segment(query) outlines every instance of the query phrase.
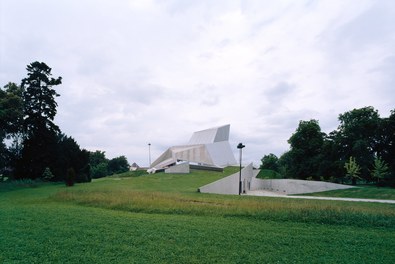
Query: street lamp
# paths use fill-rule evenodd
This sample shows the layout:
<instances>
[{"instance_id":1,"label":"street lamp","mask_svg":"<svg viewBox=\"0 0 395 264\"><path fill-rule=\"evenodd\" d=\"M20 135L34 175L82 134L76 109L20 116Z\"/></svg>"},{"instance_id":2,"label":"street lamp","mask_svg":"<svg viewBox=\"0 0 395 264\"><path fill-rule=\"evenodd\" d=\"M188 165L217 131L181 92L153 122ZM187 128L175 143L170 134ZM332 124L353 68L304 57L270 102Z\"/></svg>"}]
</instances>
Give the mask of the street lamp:
<instances>
[{"instance_id":1,"label":"street lamp","mask_svg":"<svg viewBox=\"0 0 395 264\"><path fill-rule=\"evenodd\" d=\"M150 149L151 143L148 143L149 153L149 169L151 166L151 153Z\"/></svg>"},{"instance_id":2,"label":"street lamp","mask_svg":"<svg viewBox=\"0 0 395 264\"><path fill-rule=\"evenodd\" d=\"M238 149L240 149L240 164L239 179L239 196L241 193L242 186L241 177L242 161L242 149L246 146L241 143L240 142L237 146Z\"/></svg>"}]
</instances>

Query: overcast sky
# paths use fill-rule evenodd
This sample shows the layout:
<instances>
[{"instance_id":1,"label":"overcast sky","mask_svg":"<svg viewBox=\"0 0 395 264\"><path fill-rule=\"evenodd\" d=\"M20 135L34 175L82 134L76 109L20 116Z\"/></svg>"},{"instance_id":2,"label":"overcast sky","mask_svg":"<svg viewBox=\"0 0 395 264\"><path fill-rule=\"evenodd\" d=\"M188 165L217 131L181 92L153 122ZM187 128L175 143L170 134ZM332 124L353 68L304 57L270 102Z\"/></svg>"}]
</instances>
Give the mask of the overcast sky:
<instances>
[{"instance_id":1,"label":"overcast sky","mask_svg":"<svg viewBox=\"0 0 395 264\"><path fill-rule=\"evenodd\" d=\"M266 1L166 0L159 1L131 0L0 0L0 86L12 82L19 83L26 75L26 65L39 60L50 66L54 77L62 76L64 82L55 89L61 96L57 98L58 112L55 122L64 133L74 138L83 149L105 151L108 158L125 155L131 163L135 162L142 166L148 165L148 143L151 143L152 161L170 146L186 143L194 131L227 124L231 125L230 142L238 160L237 143L244 142L243 160L258 165L263 155L273 153L279 156L290 148L287 141L301 120L317 119L326 134L338 127L338 114L357 108L373 105L386 118L395 107L395 0Z\"/></svg>"}]
</instances>

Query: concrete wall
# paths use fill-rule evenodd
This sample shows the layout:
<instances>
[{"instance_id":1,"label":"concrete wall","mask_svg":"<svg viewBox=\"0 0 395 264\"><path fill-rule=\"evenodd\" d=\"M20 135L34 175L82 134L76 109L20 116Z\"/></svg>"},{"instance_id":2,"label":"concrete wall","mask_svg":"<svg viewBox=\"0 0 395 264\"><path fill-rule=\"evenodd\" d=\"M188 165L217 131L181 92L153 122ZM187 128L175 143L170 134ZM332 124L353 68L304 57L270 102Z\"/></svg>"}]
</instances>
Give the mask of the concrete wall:
<instances>
[{"instance_id":1,"label":"concrete wall","mask_svg":"<svg viewBox=\"0 0 395 264\"><path fill-rule=\"evenodd\" d=\"M297 194L319 192L340 189L344 189L353 188L353 186L324 182L316 181L311 181L288 179L281 179L265 180L253 178L251 184L251 190L263 190L281 193L284 194Z\"/></svg>"},{"instance_id":2,"label":"concrete wall","mask_svg":"<svg viewBox=\"0 0 395 264\"><path fill-rule=\"evenodd\" d=\"M165 168L165 173L190 173L190 169L189 164L188 162L184 162L170 167L166 169Z\"/></svg>"},{"instance_id":3,"label":"concrete wall","mask_svg":"<svg viewBox=\"0 0 395 264\"><path fill-rule=\"evenodd\" d=\"M261 190L274 192L285 195L292 194L296 194L309 193L341 189L353 188L353 186L325 182L315 181L311 181L288 179L275 179L269 180L255 179L259 171L253 169L252 162L251 164L243 168L241 172L242 186L242 193L250 191ZM200 192L205 193L228 194L239 194L239 172L199 188Z\"/></svg>"},{"instance_id":4,"label":"concrete wall","mask_svg":"<svg viewBox=\"0 0 395 264\"><path fill-rule=\"evenodd\" d=\"M236 173L229 176L214 182L206 185L199 188L200 192L205 193L228 194L239 194L239 176L240 178L239 172ZM248 189L251 183L251 179L256 175L253 170L252 163L251 164L243 168L241 172L242 186L243 191Z\"/></svg>"}]
</instances>

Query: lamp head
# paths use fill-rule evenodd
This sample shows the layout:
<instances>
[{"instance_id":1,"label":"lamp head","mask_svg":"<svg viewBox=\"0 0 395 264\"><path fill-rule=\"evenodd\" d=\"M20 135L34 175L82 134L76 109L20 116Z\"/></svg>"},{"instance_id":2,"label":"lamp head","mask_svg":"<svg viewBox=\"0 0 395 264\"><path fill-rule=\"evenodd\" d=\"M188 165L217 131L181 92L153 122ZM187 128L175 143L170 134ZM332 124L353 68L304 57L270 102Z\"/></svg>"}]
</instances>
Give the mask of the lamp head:
<instances>
[{"instance_id":1,"label":"lamp head","mask_svg":"<svg viewBox=\"0 0 395 264\"><path fill-rule=\"evenodd\" d=\"M240 142L237 146L238 149L241 149L245 147L246 146L241 143Z\"/></svg>"}]
</instances>

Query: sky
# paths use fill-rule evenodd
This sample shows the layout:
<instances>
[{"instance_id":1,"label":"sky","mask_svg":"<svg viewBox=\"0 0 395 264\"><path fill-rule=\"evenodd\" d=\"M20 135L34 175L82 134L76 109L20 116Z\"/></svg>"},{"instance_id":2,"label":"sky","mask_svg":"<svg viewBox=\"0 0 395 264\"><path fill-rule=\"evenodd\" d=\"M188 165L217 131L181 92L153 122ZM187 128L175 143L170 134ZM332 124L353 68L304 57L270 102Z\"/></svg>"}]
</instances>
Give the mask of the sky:
<instances>
[{"instance_id":1,"label":"sky","mask_svg":"<svg viewBox=\"0 0 395 264\"><path fill-rule=\"evenodd\" d=\"M0 0L0 87L10 82L20 83L26 76L26 66L35 61L45 62L52 70L53 77L62 76L62 84L54 88L60 94L55 122L65 134L74 138L81 147L91 151L100 150L109 158L125 155L130 164L134 162L141 166L147 166L149 162L148 143L151 143L151 160L155 159L170 146L186 144L194 131L230 124L230 143L238 160L237 144L241 142L246 146L243 150L243 164L252 162L259 167L261 157L270 153L280 156L290 148L287 142L301 120L317 119L324 133L334 131L339 125L338 115L356 108L371 106L378 110L381 117L388 117L395 106L395 0L304 0L290 1L248 0L242 1L222 0L106 0Z\"/></svg>"}]
</instances>

